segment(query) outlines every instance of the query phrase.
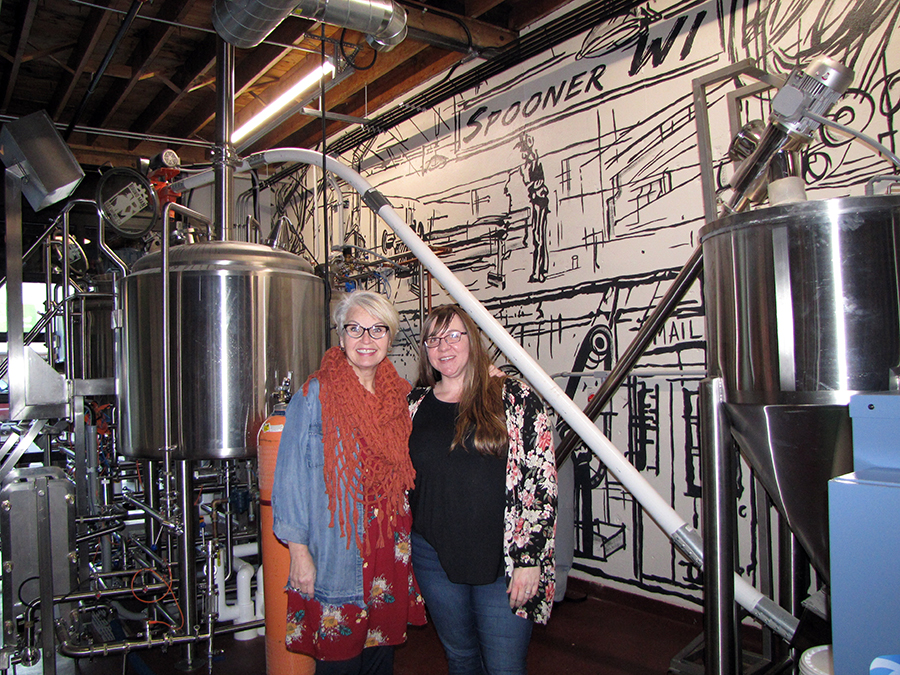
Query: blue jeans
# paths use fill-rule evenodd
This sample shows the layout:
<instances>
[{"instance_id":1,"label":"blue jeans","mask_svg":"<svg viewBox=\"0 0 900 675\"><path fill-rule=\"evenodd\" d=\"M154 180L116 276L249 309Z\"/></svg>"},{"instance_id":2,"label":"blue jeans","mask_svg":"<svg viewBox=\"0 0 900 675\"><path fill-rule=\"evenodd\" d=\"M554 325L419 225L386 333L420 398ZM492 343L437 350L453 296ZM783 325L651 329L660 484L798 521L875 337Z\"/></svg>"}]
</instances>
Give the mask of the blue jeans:
<instances>
[{"instance_id":1,"label":"blue jeans","mask_svg":"<svg viewBox=\"0 0 900 675\"><path fill-rule=\"evenodd\" d=\"M414 531L412 537L412 558L413 568L428 610L449 662L449 675L524 675L526 671L526 658L533 622L515 615L510 608L503 574L492 584L478 585L458 584L449 580L441 565L435 549L423 538Z\"/></svg>"}]
</instances>

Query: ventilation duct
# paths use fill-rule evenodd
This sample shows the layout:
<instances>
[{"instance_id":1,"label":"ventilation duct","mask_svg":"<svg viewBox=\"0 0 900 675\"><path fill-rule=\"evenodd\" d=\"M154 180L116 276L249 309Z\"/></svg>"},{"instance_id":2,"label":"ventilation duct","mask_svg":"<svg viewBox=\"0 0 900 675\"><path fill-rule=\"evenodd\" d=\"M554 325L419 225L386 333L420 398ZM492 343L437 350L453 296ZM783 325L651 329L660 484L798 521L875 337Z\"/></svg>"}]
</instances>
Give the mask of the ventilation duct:
<instances>
[{"instance_id":1,"label":"ventilation duct","mask_svg":"<svg viewBox=\"0 0 900 675\"><path fill-rule=\"evenodd\" d=\"M393 0L299 0L214 0L212 20L218 34L227 42L238 48L247 49L258 46L291 12L309 19L366 33L368 41L375 50L388 51L403 41L407 34L406 11Z\"/></svg>"},{"instance_id":2,"label":"ventilation duct","mask_svg":"<svg viewBox=\"0 0 900 675\"><path fill-rule=\"evenodd\" d=\"M644 0L593 0L525 35L504 48L500 54L471 68L451 79L447 78L372 119L370 124L357 126L329 145L329 152L335 156L364 144L379 134L391 129L418 114L480 85L489 79L589 30L595 25L620 17L626 16L644 4Z\"/></svg>"}]
</instances>

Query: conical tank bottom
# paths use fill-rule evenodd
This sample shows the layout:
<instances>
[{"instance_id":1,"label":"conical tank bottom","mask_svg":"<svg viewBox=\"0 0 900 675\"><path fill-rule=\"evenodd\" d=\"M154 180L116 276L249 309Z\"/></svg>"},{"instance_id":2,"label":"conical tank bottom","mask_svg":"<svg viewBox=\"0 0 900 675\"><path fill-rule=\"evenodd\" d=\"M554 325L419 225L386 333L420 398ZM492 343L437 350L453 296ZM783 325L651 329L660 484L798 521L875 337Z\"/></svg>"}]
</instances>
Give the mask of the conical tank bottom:
<instances>
[{"instance_id":1,"label":"conical tank bottom","mask_svg":"<svg viewBox=\"0 0 900 675\"><path fill-rule=\"evenodd\" d=\"M786 521L816 569L825 580L829 580L828 482L831 478L853 471L851 426L847 405L762 405L726 404L732 426L732 432L743 455L756 473L779 512Z\"/></svg>"}]
</instances>

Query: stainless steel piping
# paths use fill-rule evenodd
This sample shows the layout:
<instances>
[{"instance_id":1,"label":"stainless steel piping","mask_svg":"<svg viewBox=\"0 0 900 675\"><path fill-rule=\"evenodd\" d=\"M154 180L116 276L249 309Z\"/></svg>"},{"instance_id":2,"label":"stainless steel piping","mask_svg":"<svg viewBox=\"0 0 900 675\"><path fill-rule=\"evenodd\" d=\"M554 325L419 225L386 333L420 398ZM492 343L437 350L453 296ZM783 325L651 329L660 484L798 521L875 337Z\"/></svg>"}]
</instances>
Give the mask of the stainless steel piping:
<instances>
[{"instance_id":1,"label":"stainless steel piping","mask_svg":"<svg viewBox=\"0 0 900 675\"><path fill-rule=\"evenodd\" d=\"M146 556L148 561L152 561L162 569L169 567L172 559L170 554L168 559L165 560L152 551L148 546L135 537L129 537L128 543L136 547ZM144 566L150 567L150 565L148 564ZM170 541L168 537L166 541Z\"/></svg>"},{"instance_id":2,"label":"stainless steel piping","mask_svg":"<svg viewBox=\"0 0 900 675\"><path fill-rule=\"evenodd\" d=\"M111 526L76 537L76 543L92 540L109 534L121 531L125 529L125 523L119 523L119 524Z\"/></svg>"},{"instance_id":3,"label":"stainless steel piping","mask_svg":"<svg viewBox=\"0 0 900 675\"><path fill-rule=\"evenodd\" d=\"M367 34L367 40L375 50L388 51L403 41L407 33L405 9L392 0L272 0L265 2L258 0L215 0L212 11L212 20L218 34L225 40L236 47L246 49L256 47L288 16L293 13L305 18L358 31Z\"/></svg>"},{"instance_id":4,"label":"stainless steel piping","mask_svg":"<svg viewBox=\"0 0 900 675\"><path fill-rule=\"evenodd\" d=\"M196 530L194 521L193 492L193 468L190 460L178 461L176 472L179 492L179 505L183 527L183 535L179 539L178 557L179 563L179 600L184 624L182 628L185 636L195 636L199 634L197 622L197 589L196 550L195 546ZM190 670L198 665L194 641L186 641L183 645L184 663ZM211 578L207 583L213 583Z\"/></svg>"},{"instance_id":5,"label":"stainless steel piping","mask_svg":"<svg viewBox=\"0 0 900 675\"><path fill-rule=\"evenodd\" d=\"M151 460L145 463L144 484L147 488L144 495L147 502L147 506L155 511L159 512L162 502L159 487L160 468L158 460ZM159 531L159 527L156 519L147 514L145 518L144 529L146 542L156 543Z\"/></svg>"},{"instance_id":6,"label":"stainless steel piping","mask_svg":"<svg viewBox=\"0 0 900 675\"><path fill-rule=\"evenodd\" d=\"M213 162L217 178L214 187L214 211L213 226L218 240L229 241L233 239L233 204L235 155L231 140L234 129L234 70L235 60L234 47L221 40L217 40L216 77L217 86L216 143Z\"/></svg>"},{"instance_id":7,"label":"stainless steel piping","mask_svg":"<svg viewBox=\"0 0 900 675\"><path fill-rule=\"evenodd\" d=\"M122 497L127 501L145 512L145 513L158 522L164 527L170 530L176 535L180 535L183 532L182 525L175 521L167 518L155 509L141 502L132 496L130 492L127 488L123 488L122 493Z\"/></svg>"},{"instance_id":8,"label":"stainless steel piping","mask_svg":"<svg viewBox=\"0 0 900 675\"><path fill-rule=\"evenodd\" d=\"M69 289L71 285L71 275L69 249L70 243L70 229L69 210L65 210L63 220L61 252L63 276L62 294L64 299L63 306L63 311L65 331L64 339L65 349L65 373L67 381L72 381L74 377L74 361L73 357L74 351L72 315L72 310L69 293ZM48 265L48 272L52 269ZM48 292L51 287L48 283Z\"/></svg>"},{"instance_id":9,"label":"stainless steel piping","mask_svg":"<svg viewBox=\"0 0 900 675\"><path fill-rule=\"evenodd\" d=\"M207 640L211 637L205 633L200 633L193 635L167 635L161 638L149 638L141 640L125 640L97 645L83 645L71 643L68 639L68 634L61 628L62 624L58 624L57 637L60 653L73 658L103 656L120 653L126 653L133 650L191 644ZM263 627L265 623L263 619L239 624L229 625L216 628L216 633L222 635Z\"/></svg>"},{"instance_id":10,"label":"stainless steel piping","mask_svg":"<svg viewBox=\"0 0 900 675\"><path fill-rule=\"evenodd\" d=\"M170 589L170 583L158 582L160 583L144 584L135 587L109 588L72 592L53 596L52 600L53 604L60 604L64 602L75 602L104 599L133 597L137 595L164 592ZM127 570L123 572L134 574L134 570ZM41 606L37 602L36 607Z\"/></svg>"},{"instance_id":11,"label":"stainless steel piping","mask_svg":"<svg viewBox=\"0 0 900 675\"><path fill-rule=\"evenodd\" d=\"M701 474L703 479L702 522L703 543L705 670L706 675L736 674L740 672L739 623L737 616L733 584L729 583L735 569L735 554L731 538L736 517L734 480L735 462L730 428L723 412L724 384L722 378L707 378L700 386L700 422Z\"/></svg>"},{"instance_id":12,"label":"stainless steel piping","mask_svg":"<svg viewBox=\"0 0 900 675\"><path fill-rule=\"evenodd\" d=\"M169 223L170 214L174 212L190 218L194 218L208 224L211 222L204 215L171 201L163 208L163 227L161 264L162 268L162 295L161 302L163 338L161 363L162 371L162 401L164 436L164 447L167 452L172 451L171 390L171 374L170 370L171 360L171 340L170 289L169 241L170 228ZM166 469L167 503L170 499L170 494L168 489L171 467L167 460ZM221 175L217 169L215 173L217 180ZM166 515L171 517L171 512L167 510Z\"/></svg>"}]
</instances>

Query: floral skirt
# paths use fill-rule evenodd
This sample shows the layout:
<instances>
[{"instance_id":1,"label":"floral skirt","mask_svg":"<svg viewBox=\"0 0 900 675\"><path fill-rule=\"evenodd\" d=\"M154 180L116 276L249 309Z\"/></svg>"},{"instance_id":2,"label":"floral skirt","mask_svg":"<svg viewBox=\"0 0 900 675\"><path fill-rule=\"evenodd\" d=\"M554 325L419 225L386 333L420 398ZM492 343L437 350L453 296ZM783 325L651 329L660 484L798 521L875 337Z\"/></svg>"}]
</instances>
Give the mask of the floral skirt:
<instances>
[{"instance_id":1,"label":"floral skirt","mask_svg":"<svg viewBox=\"0 0 900 675\"><path fill-rule=\"evenodd\" d=\"M426 623L424 603L415 580L410 562L410 542L409 527L404 527L402 532L394 532L394 543L378 548L363 556L363 584L365 608L354 604L332 605L305 598L295 590L288 589L286 644L288 650L308 655L318 660L337 661L355 658L366 647L402 644L406 639L407 624L422 625Z\"/></svg>"}]
</instances>

